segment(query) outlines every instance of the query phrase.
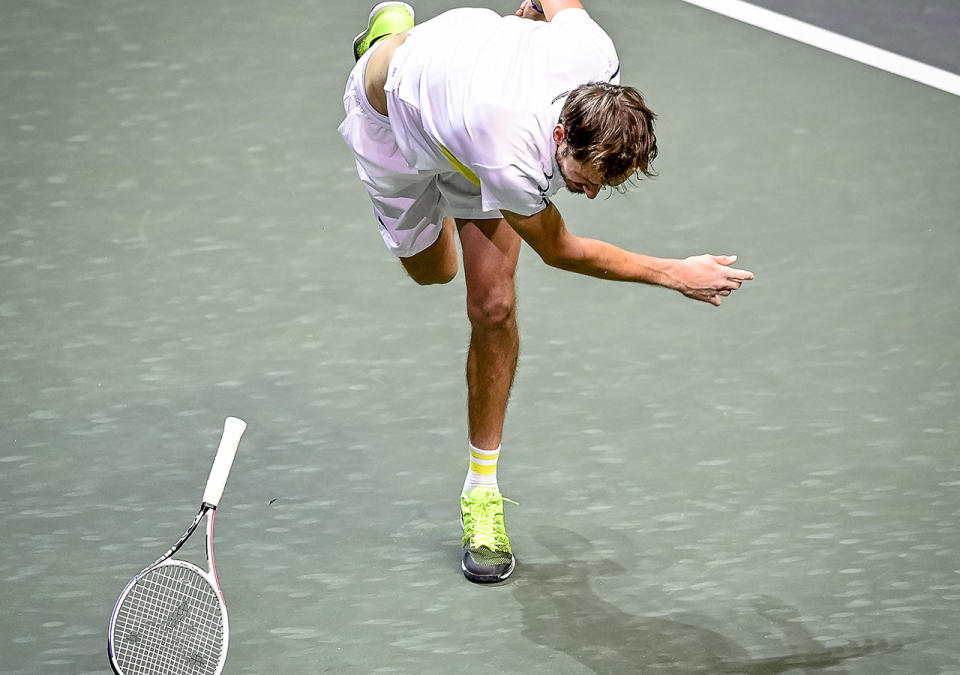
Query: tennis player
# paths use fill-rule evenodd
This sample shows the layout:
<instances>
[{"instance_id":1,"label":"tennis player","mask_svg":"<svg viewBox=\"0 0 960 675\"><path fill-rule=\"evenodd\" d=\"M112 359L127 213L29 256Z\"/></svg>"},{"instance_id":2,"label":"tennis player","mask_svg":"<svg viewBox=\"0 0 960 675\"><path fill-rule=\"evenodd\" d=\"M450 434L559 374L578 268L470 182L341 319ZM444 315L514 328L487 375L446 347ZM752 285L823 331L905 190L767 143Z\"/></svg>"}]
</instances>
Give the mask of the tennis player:
<instances>
[{"instance_id":1,"label":"tennis player","mask_svg":"<svg viewBox=\"0 0 960 675\"><path fill-rule=\"evenodd\" d=\"M404 2L381 2L371 11L367 29L354 40L355 67L349 76L344 99L346 117L338 130L355 154L358 173L371 198L383 240L415 282L422 285L448 283L458 274L457 235L461 244L471 335L466 365L468 404L468 472L461 493L463 573L471 582L501 582L513 572L515 560L505 528L497 472L503 426L519 348L514 275L522 242L527 242L548 265L594 277L668 287L696 300L716 305L754 275L732 267L736 257L703 255L684 259L654 258L570 233L552 198L562 187L593 199L606 188L615 189L653 174L651 163L657 153L653 115L637 90L619 84L620 64L612 41L576 0L525 0L515 16L501 17L489 9L457 8L414 27L414 10Z\"/></svg>"}]
</instances>

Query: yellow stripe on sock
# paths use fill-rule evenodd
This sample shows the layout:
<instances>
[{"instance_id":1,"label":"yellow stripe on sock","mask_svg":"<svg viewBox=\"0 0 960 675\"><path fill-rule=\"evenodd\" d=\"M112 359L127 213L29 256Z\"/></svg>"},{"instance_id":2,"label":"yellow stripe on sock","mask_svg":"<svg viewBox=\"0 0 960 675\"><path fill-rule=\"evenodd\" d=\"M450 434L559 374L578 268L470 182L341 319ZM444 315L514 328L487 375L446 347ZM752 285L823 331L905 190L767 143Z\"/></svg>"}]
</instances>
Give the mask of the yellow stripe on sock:
<instances>
[{"instance_id":1,"label":"yellow stripe on sock","mask_svg":"<svg viewBox=\"0 0 960 675\"><path fill-rule=\"evenodd\" d=\"M480 187L481 184L479 179L474 172L473 172L459 160L442 144L439 145L441 149L450 162L453 167L475 186Z\"/></svg>"},{"instance_id":2,"label":"yellow stripe on sock","mask_svg":"<svg viewBox=\"0 0 960 675\"><path fill-rule=\"evenodd\" d=\"M497 469L496 463L489 465L482 465L472 461L470 463L470 470L477 474L486 475L490 475L495 473Z\"/></svg>"}]
</instances>

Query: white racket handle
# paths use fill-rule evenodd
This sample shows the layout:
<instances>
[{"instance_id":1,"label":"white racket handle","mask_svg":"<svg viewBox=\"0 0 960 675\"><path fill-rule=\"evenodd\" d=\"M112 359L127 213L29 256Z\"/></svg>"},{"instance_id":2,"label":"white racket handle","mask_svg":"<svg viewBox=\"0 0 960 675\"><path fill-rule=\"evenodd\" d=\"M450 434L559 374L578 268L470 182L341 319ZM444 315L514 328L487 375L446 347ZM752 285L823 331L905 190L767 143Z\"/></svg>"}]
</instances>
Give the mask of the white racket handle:
<instances>
[{"instance_id":1,"label":"white racket handle","mask_svg":"<svg viewBox=\"0 0 960 675\"><path fill-rule=\"evenodd\" d=\"M225 421L224 430L205 490L203 497L203 503L216 507L222 495L240 440L247 425L243 420L233 417L228 417Z\"/></svg>"}]
</instances>

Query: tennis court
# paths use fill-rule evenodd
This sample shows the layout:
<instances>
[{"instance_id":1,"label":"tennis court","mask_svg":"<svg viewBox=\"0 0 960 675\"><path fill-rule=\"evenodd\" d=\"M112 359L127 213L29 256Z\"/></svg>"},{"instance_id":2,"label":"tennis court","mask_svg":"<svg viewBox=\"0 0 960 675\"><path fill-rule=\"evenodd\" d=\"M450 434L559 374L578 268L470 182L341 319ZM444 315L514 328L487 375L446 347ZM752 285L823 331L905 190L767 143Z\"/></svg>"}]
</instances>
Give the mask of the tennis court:
<instances>
[{"instance_id":1,"label":"tennis court","mask_svg":"<svg viewBox=\"0 0 960 675\"><path fill-rule=\"evenodd\" d=\"M491 588L468 584L461 575L457 496L466 466L463 363L468 335L462 279L443 287L417 288L383 247L351 157L337 133L344 80L353 62L349 46L370 8L357 3L226 0L192 2L9 0L0 25L0 663L1 675L108 673L105 634L112 606L127 580L177 538L196 508L225 416L237 415L249 424L217 513L217 566L230 614L231 641L225 673L735 673L960 674L960 301L960 98L674 0L587 4L618 46L625 83L639 87L658 116L659 177L628 193L590 201L564 194L557 201L573 231L659 256L736 253L757 278L716 310L660 289L599 282L549 269L525 248L518 273L522 347L499 470L518 566L510 581ZM416 0L419 21L457 5L445 0ZM202 544L183 553L202 562Z\"/></svg>"}]
</instances>

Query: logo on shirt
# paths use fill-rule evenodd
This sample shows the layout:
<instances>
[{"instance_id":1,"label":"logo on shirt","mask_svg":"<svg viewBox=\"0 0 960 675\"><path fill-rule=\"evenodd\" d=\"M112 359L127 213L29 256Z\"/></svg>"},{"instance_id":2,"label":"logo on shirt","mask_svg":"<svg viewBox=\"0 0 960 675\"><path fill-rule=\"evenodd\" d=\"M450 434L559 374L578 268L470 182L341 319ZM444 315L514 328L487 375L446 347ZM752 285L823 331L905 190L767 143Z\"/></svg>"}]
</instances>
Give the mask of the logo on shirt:
<instances>
[{"instance_id":1,"label":"logo on shirt","mask_svg":"<svg viewBox=\"0 0 960 675\"><path fill-rule=\"evenodd\" d=\"M548 174L543 170L543 180L547 183L545 187L541 185L539 181L537 183L537 187L544 206L549 206L551 202L550 201L549 196L554 175L555 174Z\"/></svg>"},{"instance_id":2,"label":"logo on shirt","mask_svg":"<svg viewBox=\"0 0 960 675\"><path fill-rule=\"evenodd\" d=\"M541 186L538 180L537 186L541 196L545 198L549 193L553 178L553 174L548 174L544 171L543 173L544 179L546 183L546 187Z\"/></svg>"}]
</instances>

